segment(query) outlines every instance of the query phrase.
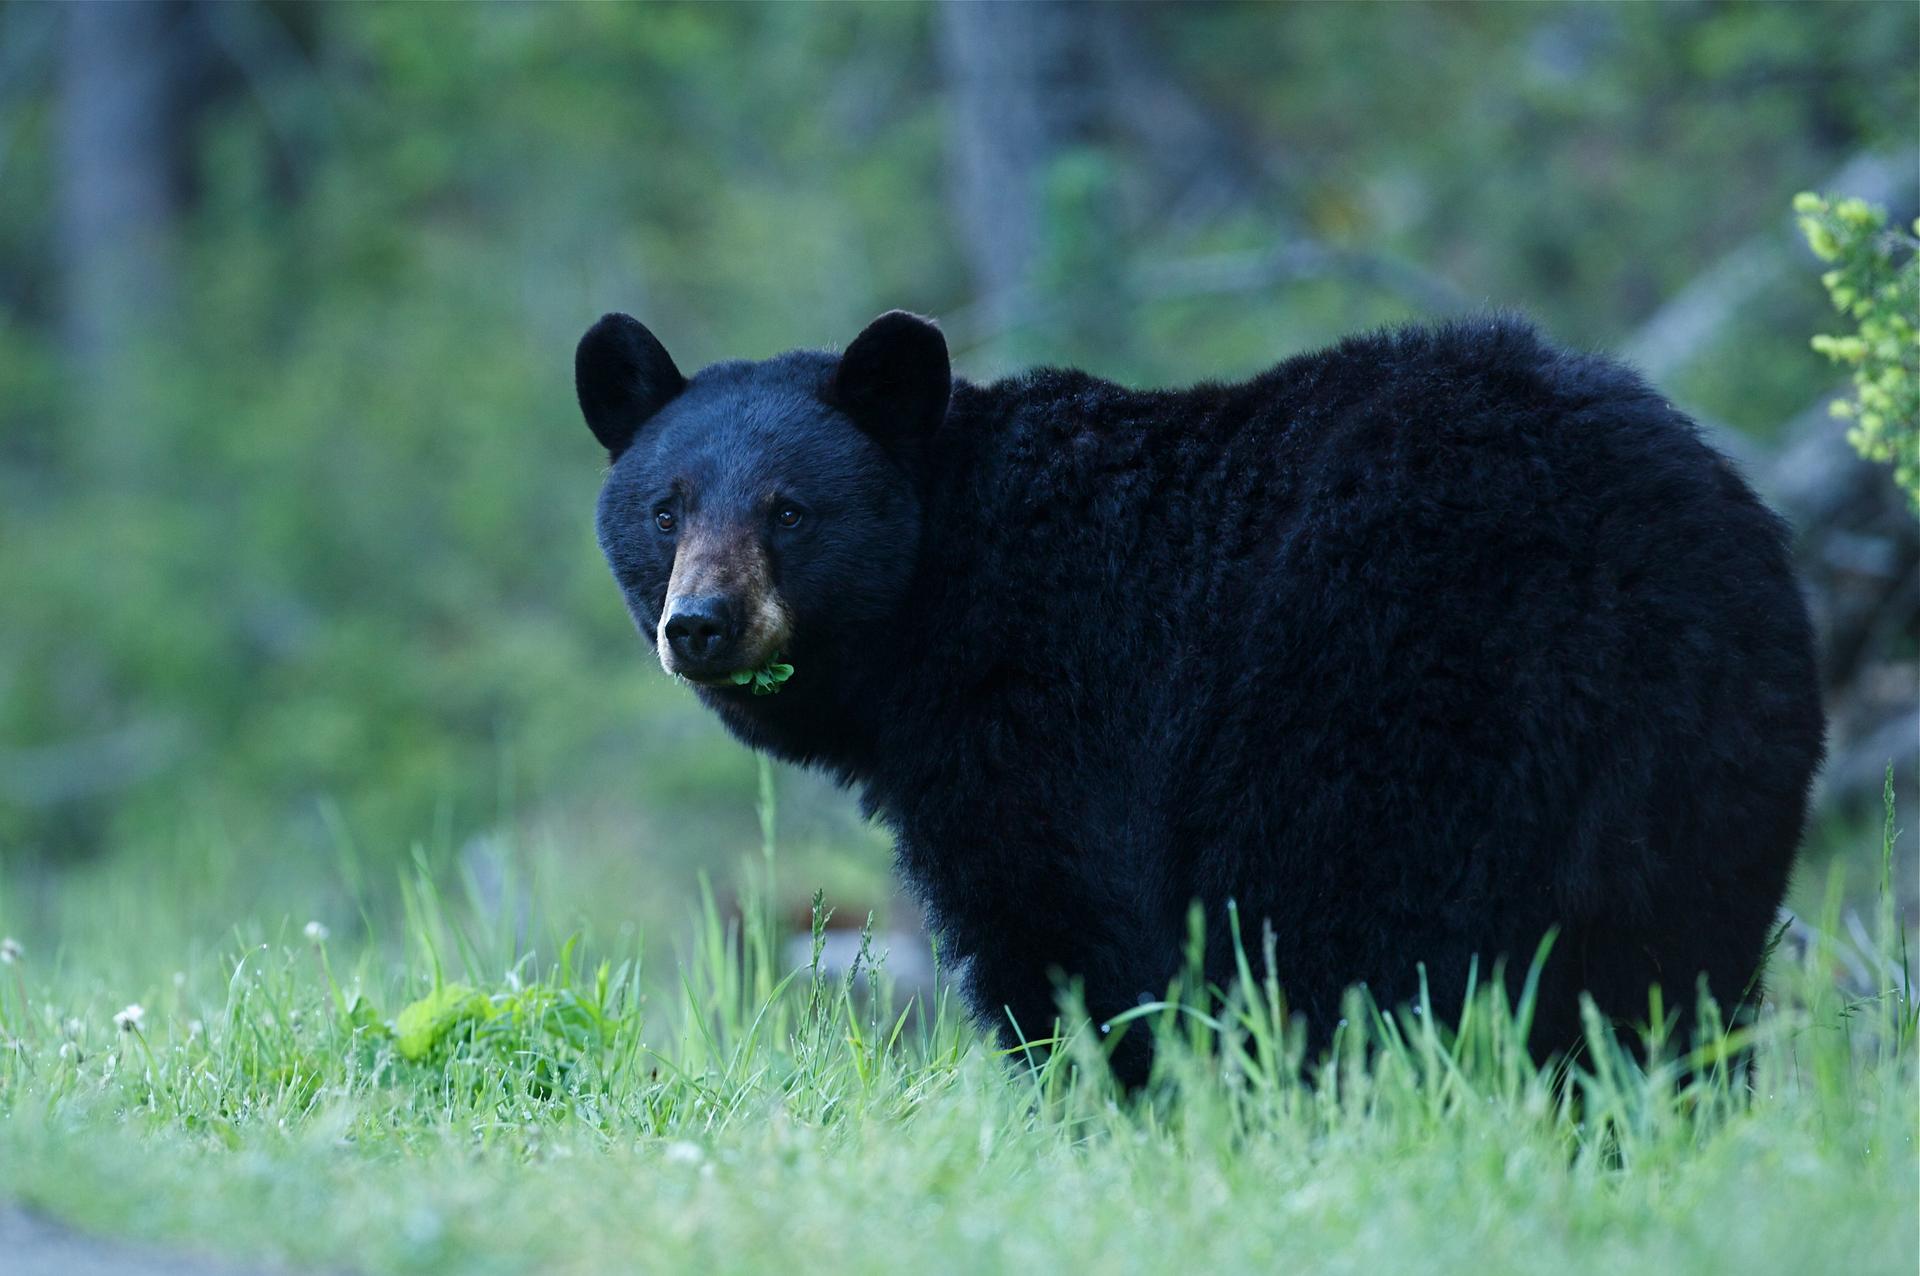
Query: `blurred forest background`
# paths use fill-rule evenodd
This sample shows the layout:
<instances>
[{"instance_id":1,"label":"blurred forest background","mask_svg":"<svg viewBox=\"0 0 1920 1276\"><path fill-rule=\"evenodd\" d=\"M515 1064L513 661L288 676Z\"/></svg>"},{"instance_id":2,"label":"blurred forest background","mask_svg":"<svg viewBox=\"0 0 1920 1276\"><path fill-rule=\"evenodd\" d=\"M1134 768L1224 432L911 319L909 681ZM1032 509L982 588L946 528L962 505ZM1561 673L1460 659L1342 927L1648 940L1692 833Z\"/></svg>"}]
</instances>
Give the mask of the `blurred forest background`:
<instances>
[{"instance_id":1,"label":"blurred forest background","mask_svg":"<svg viewBox=\"0 0 1920 1276\"><path fill-rule=\"evenodd\" d=\"M1238 376L1359 327L1499 306L1529 311L1560 341L1627 355L1708 427L1795 522L1826 651L1835 743L1813 862L1872 822L1889 758L1913 787L1920 596L1916 528L1884 471L1855 461L1824 406L1843 381L1807 340L1835 324L1787 209L1802 188L1865 196L1910 219L1920 198L1920 9L1910 3L1124 5L919 3L806 5L46 4L0 2L0 858L12 891L44 899L108 865L150 867L220 898L305 891L313 913L350 916L411 854L481 879L531 846L565 895L616 919L671 920L703 865L722 875L756 844L754 762L651 663L594 548L590 514L602 462L572 402L572 343L603 309L642 315L683 365L845 342L876 312L898 305L942 318L962 373L979 379L1036 361L1071 362L1132 384ZM883 840L813 779L781 776L782 817L805 878L856 906L885 899Z\"/></svg>"}]
</instances>

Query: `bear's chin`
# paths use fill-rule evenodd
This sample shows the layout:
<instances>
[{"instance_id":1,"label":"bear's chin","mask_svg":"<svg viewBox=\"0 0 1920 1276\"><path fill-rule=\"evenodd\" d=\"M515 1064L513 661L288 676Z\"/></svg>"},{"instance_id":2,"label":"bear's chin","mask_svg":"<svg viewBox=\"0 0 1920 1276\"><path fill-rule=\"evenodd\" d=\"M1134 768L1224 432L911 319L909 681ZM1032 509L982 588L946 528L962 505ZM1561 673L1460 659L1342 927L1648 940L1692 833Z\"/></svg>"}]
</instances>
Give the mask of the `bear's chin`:
<instances>
[{"instance_id":1,"label":"bear's chin","mask_svg":"<svg viewBox=\"0 0 1920 1276\"><path fill-rule=\"evenodd\" d=\"M759 668L774 658L770 655L751 665L745 666L742 671L729 670L717 673L690 673L674 667L664 659L659 660L660 667L677 682L697 688L712 690L731 690L743 685L736 682L741 672Z\"/></svg>"},{"instance_id":2,"label":"bear's chin","mask_svg":"<svg viewBox=\"0 0 1920 1276\"><path fill-rule=\"evenodd\" d=\"M698 689L712 691L729 691L746 690L750 684L735 683L731 674L723 674L710 677L688 675L670 670L668 671L675 680Z\"/></svg>"}]
</instances>

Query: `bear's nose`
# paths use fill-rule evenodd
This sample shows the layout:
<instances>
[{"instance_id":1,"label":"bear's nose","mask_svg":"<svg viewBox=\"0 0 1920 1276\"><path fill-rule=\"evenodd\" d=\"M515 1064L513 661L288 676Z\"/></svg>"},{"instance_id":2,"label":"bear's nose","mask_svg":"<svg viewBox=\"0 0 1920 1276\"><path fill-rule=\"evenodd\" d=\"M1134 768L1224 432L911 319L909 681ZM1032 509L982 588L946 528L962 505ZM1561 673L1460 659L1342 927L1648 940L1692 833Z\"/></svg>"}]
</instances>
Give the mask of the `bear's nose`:
<instances>
[{"instance_id":1,"label":"bear's nose","mask_svg":"<svg viewBox=\"0 0 1920 1276\"><path fill-rule=\"evenodd\" d=\"M665 637L674 655L684 664L695 667L708 665L720 659L737 636L731 609L723 597L712 595L677 600L673 605L664 626Z\"/></svg>"}]
</instances>

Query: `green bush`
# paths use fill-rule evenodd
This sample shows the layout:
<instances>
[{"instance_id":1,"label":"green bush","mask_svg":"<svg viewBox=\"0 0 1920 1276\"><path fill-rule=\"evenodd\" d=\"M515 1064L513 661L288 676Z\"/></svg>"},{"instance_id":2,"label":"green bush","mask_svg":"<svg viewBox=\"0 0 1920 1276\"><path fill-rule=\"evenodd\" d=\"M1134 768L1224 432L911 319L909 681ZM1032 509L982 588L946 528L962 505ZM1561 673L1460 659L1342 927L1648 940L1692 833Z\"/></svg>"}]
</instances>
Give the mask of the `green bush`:
<instances>
[{"instance_id":1,"label":"green bush","mask_svg":"<svg viewBox=\"0 0 1920 1276\"><path fill-rule=\"evenodd\" d=\"M1892 464L1896 480L1920 512L1920 327L1920 238L1886 230L1886 211L1852 198L1838 200L1804 192L1793 201L1801 227L1814 254L1833 267L1821 276L1835 308L1854 323L1853 333L1816 335L1812 347L1838 364L1852 367L1854 394L1831 405L1835 416L1852 422L1847 438L1868 459ZM1920 236L1920 220L1912 228Z\"/></svg>"}]
</instances>

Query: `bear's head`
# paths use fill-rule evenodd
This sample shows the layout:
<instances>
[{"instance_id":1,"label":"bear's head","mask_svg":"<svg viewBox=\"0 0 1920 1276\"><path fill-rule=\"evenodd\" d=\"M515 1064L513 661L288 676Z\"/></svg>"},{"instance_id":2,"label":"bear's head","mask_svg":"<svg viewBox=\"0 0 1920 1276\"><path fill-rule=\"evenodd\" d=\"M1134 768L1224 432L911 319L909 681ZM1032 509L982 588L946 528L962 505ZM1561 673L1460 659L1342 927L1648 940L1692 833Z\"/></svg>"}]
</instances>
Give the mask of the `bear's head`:
<instances>
[{"instance_id":1,"label":"bear's head","mask_svg":"<svg viewBox=\"0 0 1920 1276\"><path fill-rule=\"evenodd\" d=\"M585 420L612 460L598 502L598 538L637 626L655 646L663 667L725 703L747 694L733 677L781 657L792 664L795 691L829 670L875 657L910 583L920 537L921 446L946 416L952 381L946 344L937 327L925 319L895 310L872 322L841 355L801 350L761 362L721 362L685 379L654 334L625 314L607 314L586 333L576 350L576 389Z\"/></svg>"}]
</instances>

